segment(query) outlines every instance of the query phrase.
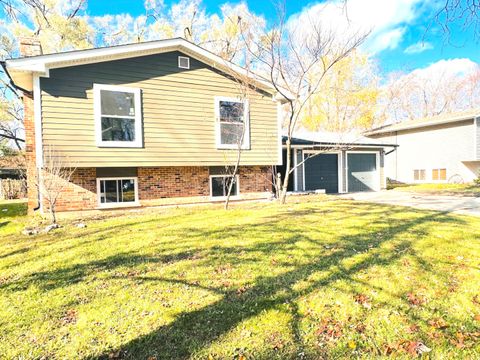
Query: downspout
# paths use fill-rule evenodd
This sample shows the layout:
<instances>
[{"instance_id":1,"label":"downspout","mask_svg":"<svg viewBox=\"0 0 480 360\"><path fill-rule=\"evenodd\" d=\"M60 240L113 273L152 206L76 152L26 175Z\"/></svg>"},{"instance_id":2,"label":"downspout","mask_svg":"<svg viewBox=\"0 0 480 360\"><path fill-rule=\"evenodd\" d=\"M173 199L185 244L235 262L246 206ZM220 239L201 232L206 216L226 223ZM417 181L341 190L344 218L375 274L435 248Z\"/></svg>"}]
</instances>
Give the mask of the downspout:
<instances>
[{"instance_id":1,"label":"downspout","mask_svg":"<svg viewBox=\"0 0 480 360\"><path fill-rule=\"evenodd\" d=\"M40 78L38 74L33 74L33 103L34 109L33 109L35 136L35 152L36 168L38 172L38 177L37 184L38 182L37 196L38 206L34 210L38 210L42 211L42 195L40 190L41 178L41 171L40 171L43 167L43 147L42 126L41 99Z\"/></svg>"}]
</instances>

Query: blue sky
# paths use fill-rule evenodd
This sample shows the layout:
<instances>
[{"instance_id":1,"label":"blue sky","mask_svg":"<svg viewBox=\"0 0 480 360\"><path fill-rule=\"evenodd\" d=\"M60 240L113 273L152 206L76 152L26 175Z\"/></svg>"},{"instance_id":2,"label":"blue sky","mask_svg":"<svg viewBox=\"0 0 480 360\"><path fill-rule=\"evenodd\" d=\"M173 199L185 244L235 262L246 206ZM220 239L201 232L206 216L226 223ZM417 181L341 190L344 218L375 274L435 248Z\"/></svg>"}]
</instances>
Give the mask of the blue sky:
<instances>
[{"instance_id":1,"label":"blue sky","mask_svg":"<svg viewBox=\"0 0 480 360\"><path fill-rule=\"evenodd\" d=\"M375 26L375 12L388 40L388 31L402 33L401 38L393 41L394 45L385 46L375 51L375 56L379 61L379 65L382 71L386 73L397 70L408 72L417 68L423 68L443 59L451 59L460 58L480 62L480 54L477 43L474 38L472 29L464 29L460 23L451 27L451 33L448 39L437 24L431 18L435 1L405 0L382 0L383 4L379 6L377 0L355 0L358 2L363 1L357 8L353 0L349 12L353 18L356 10L359 17L373 17L371 24ZM89 0L87 12L93 16L99 16L107 14L115 14L128 13L134 17L145 13L143 0L118 0L114 1L96 0ZM246 1L251 11L270 20L274 19L276 14L273 2L266 0L258 0L254 1ZM286 4L287 16L297 15L310 9L321 2L297 1L287 0ZM218 12L221 5L227 1L224 0L204 0L203 3L208 13ZM388 18L384 21L384 13L391 13L392 27L388 23ZM164 0L167 7L172 4L173 0ZM380 37L385 35L376 34Z\"/></svg>"}]
</instances>

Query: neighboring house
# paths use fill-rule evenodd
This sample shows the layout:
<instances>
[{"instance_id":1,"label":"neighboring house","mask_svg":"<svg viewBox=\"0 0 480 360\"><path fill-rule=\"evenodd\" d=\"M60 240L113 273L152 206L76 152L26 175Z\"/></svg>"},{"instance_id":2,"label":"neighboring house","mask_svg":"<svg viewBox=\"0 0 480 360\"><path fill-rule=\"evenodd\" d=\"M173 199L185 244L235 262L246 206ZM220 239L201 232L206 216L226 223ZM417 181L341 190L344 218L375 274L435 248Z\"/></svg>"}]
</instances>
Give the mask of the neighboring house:
<instances>
[{"instance_id":1,"label":"neighboring house","mask_svg":"<svg viewBox=\"0 0 480 360\"><path fill-rule=\"evenodd\" d=\"M9 179L16 180L24 178L25 168L25 162L22 156L18 155L9 155L5 156L0 156L0 179Z\"/></svg>"},{"instance_id":2,"label":"neighboring house","mask_svg":"<svg viewBox=\"0 0 480 360\"><path fill-rule=\"evenodd\" d=\"M5 199L24 198L26 195L25 163L23 155L2 155L0 158L0 199Z\"/></svg>"},{"instance_id":3,"label":"neighboring house","mask_svg":"<svg viewBox=\"0 0 480 360\"><path fill-rule=\"evenodd\" d=\"M269 196L272 188L271 168L281 163L280 99L272 86L262 79L253 77L243 69L181 38L158 41L29 57L7 60L4 65L12 81L24 94L27 162L29 174L42 166L46 150L51 148L76 169L57 206L58 211L209 201L224 198L229 178L224 168L234 163L238 149L238 131L245 127L239 172L233 188L233 199L260 198ZM240 98L239 79L248 79L254 89L247 99ZM38 44L31 41L21 43L24 53L38 54ZM29 210L38 206L38 198L34 186L29 186Z\"/></svg>"},{"instance_id":4,"label":"neighboring house","mask_svg":"<svg viewBox=\"0 0 480 360\"><path fill-rule=\"evenodd\" d=\"M397 150L387 155L385 161L386 176L390 179L406 183L465 182L471 182L479 175L480 167L480 110L471 110L452 114L445 114L434 117L403 122L385 126L369 131L366 135L372 138L399 145Z\"/></svg>"},{"instance_id":5,"label":"neighboring house","mask_svg":"<svg viewBox=\"0 0 480 360\"><path fill-rule=\"evenodd\" d=\"M297 192L314 191L319 190L328 193L338 193L372 191L378 191L386 187L384 172L384 153L396 148L396 146L352 134L339 134L324 132L310 133L304 132L295 134L291 140L293 153L292 162L293 173L289 181L289 190ZM284 148L283 161L284 165L286 160L286 152ZM285 172L284 166L280 168L281 174Z\"/></svg>"}]
</instances>

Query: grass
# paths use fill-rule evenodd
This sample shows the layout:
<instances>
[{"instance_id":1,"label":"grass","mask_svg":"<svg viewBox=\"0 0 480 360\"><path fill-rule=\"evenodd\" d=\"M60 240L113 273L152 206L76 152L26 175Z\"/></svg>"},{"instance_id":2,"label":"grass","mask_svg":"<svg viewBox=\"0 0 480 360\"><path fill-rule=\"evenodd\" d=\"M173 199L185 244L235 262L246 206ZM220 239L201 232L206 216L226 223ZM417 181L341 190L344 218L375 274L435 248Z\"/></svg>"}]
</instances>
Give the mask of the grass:
<instances>
[{"instance_id":1,"label":"grass","mask_svg":"<svg viewBox=\"0 0 480 360\"><path fill-rule=\"evenodd\" d=\"M287 206L261 203L236 205L227 212L216 206L208 207L154 210L102 219L88 219L86 228L81 229L68 222L55 232L29 237L19 234L28 221L22 214L24 204L0 204L8 212L1 212L0 253L0 357L26 359L186 359L288 359L414 357L428 346L430 358L480 358L480 222L477 218L390 206L367 204L309 196L291 200Z\"/></svg>"},{"instance_id":2,"label":"grass","mask_svg":"<svg viewBox=\"0 0 480 360\"><path fill-rule=\"evenodd\" d=\"M428 193L434 195L450 195L471 196L480 197L480 186L471 183L463 184L435 183L437 184L411 184L395 187L395 191L402 191L424 193Z\"/></svg>"}]
</instances>

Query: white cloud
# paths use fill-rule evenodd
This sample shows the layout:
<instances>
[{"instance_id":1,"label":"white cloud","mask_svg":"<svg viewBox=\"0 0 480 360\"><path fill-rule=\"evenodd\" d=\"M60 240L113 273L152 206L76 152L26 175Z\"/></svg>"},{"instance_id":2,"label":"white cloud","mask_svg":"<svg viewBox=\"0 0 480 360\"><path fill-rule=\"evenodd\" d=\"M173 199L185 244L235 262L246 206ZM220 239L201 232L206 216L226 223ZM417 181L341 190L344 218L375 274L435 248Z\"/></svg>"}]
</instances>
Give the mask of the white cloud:
<instances>
[{"instance_id":1,"label":"white cloud","mask_svg":"<svg viewBox=\"0 0 480 360\"><path fill-rule=\"evenodd\" d=\"M405 49L404 52L406 54L416 54L429 50L433 49L434 47L431 43L422 41L419 41L419 42L412 44Z\"/></svg>"},{"instance_id":2,"label":"white cloud","mask_svg":"<svg viewBox=\"0 0 480 360\"><path fill-rule=\"evenodd\" d=\"M471 60L467 58L456 58L454 59L443 59L431 64L426 67L413 70L410 74L420 78L441 78L453 76L464 76L472 73L478 68L478 64Z\"/></svg>"},{"instance_id":3,"label":"white cloud","mask_svg":"<svg viewBox=\"0 0 480 360\"><path fill-rule=\"evenodd\" d=\"M303 8L301 12L290 17L288 26L301 28L310 23L321 24L341 33L346 31L353 32L371 32L363 47L365 51L375 54L384 50L397 48L401 42L408 26L412 24L427 8L429 2L418 0L350 0L346 3L342 0L332 0Z\"/></svg>"}]
</instances>

